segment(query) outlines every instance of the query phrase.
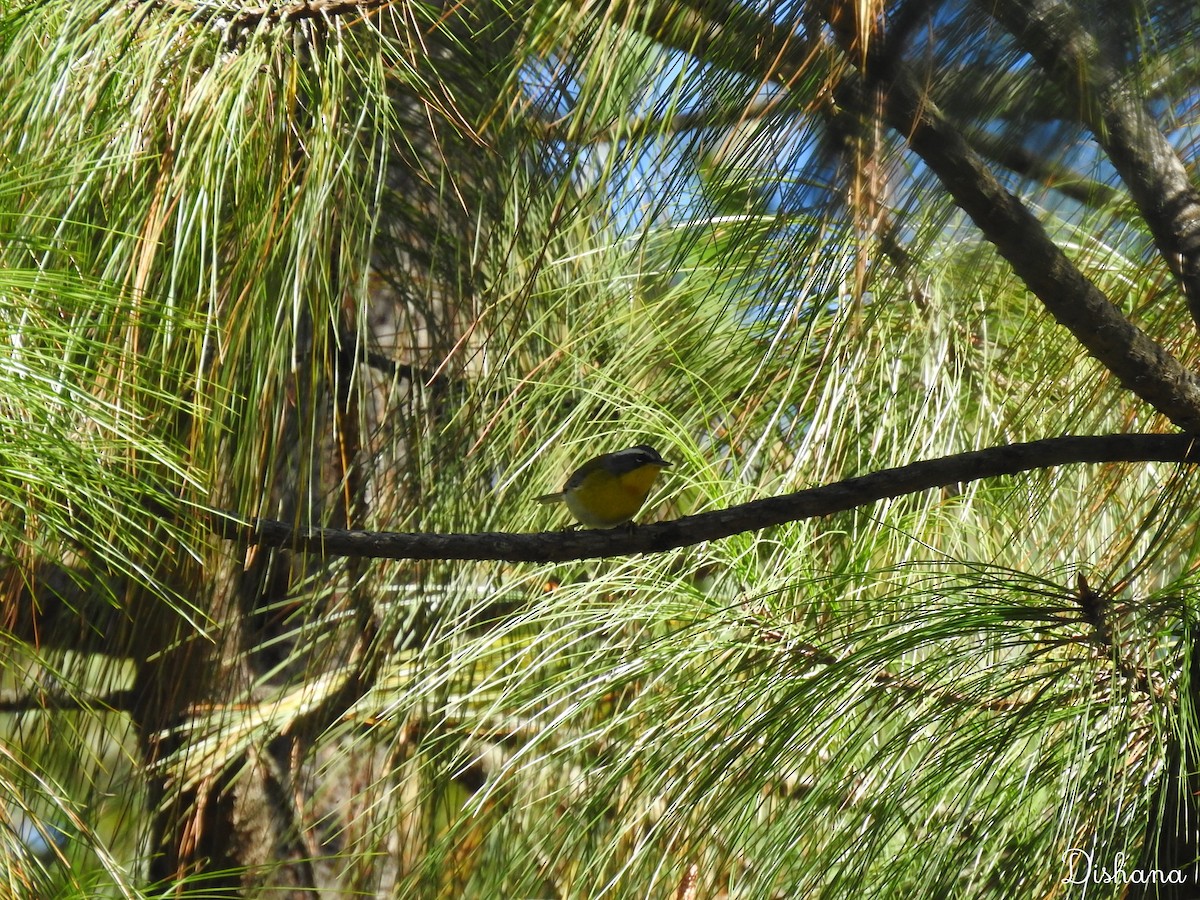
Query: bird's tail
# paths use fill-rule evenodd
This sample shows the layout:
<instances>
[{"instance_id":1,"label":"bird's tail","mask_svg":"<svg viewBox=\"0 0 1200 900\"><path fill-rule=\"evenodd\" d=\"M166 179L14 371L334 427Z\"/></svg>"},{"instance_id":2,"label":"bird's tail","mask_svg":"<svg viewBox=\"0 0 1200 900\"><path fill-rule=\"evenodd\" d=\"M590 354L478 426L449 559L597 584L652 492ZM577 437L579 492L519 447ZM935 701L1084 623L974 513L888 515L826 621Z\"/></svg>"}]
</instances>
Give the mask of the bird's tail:
<instances>
[{"instance_id":1,"label":"bird's tail","mask_svg":"<svg viewBox=\"0 0 1200 900\"><path fill-rule=\"evenodd\" d=\"M535 501L542 504L547 504L564 501L565 492L558 492L547 494L535 498Z\"/></svg>"}]
</instances>

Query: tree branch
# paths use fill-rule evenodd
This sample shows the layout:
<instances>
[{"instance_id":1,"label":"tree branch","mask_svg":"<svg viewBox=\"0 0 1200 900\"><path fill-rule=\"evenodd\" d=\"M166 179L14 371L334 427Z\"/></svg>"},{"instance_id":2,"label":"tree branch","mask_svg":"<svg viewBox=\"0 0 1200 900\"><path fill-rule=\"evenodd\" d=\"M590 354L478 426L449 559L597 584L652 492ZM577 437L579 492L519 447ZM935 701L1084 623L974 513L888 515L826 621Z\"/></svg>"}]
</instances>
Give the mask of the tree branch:
<instances>
[{"instance_id":1,"label":"tree branch","mask_svg":"<svg viewBox=\"0 0 1200 900\"><path fill-rule=\"evenodd\" d=\"M992 0L978 5L1005 27L1055 81L1070 100L1119 173L1153 235L1160 254L1181 283L1193 319L1200 325L1200 193L1195 189L1184 164L1139 98L1129 89L1096 38L1072 8L1059 0Z\"/></svg>"},{"instance_id":2,"label":"tree branch","mask_svg":"<svg viewBox=\"0 0 1200 900\"><path fill-rule=\"evenodd\" d=\"M1077 268L1047 234L1040 221L1014 196L1005 190L960 133L946 119L901 63L881 53L879 67L871 72L874 84L885 94L885 115L889 125L906 138L912 147L1028 287L1060 324L1064 325L1090 353L1132 391L1186 432L1200 432L1200 381L1161 346L1125 318L1119 309ZM824 9L845 54L855 58L859 40L853 13L840 2L827 2Z\"/></svg>"},{"instance_id":3,"label":"tree branch","mask_svg":"<svg viewBox=\"0 0 1200 900\"><path fill-rule=\"evenodd\" d=\"M940 113L928 95L894 55L880 54L881 64L869 74L886 94L886 117L889 125L904 137L1028 287L1061 325L1066 326L1082 345L1126 387L1187 432L1200 432L1200 381L1162 347L1125 318L1119 309L1078 270L1048 235L1038 219L1015 197L1004 189L963 136ZM699 56L751 31L745 16L758 16L763 36L755 43L756 53L721 54L721 63L740 66L739 71L756 78L773 79L786 86L799 77L819 58L811 41L789 36L767 17L743 10L726 25L716 24L716 16L730 7L726 0L690 0L686 6L656 9L638 22L650 38ZM828 0L819 5L849 60L860 57L855 15L846 3ZM1162 197L1180 199L1174 193Z\"/></svg>"},{"instance_id":4,"label":"tree branch","mask_svg":"<svg viewBox=\"0 0 1200 900\"><path fill-rule=\"evenodd\" d=\"M212 532L231 541L323 555L395 559L457 560L500 560L518 562L558 562L666 551L799 520L826 516L882 500L958 483L1069 464L1160 461L1191 464L1200 463L1200 444L1190 435L1129 434L1054 438L1002 446L916 462L823 486L656 524L606 530L535 533L403 533L326 529L298 526L276 520L253 518L247 520L226 511L210 510Z\"/></svg>"}]
</instances>

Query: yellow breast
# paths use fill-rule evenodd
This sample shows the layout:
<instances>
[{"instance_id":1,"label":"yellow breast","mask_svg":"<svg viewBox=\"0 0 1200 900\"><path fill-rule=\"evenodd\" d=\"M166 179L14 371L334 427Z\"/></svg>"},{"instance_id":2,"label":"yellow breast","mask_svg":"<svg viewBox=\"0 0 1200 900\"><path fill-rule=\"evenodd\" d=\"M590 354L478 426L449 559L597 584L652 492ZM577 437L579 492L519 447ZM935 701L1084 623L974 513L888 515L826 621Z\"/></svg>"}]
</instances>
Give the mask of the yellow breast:
<instances>
[{"instance_id":1,"label":"yellow breast","mask_svg":"<svg viewBox=\"0 0 1200 900\"><path fill-rule=\"evenodd\" d=\"M566 492L565 502L571 512L579 522L588 527L597 528L610 528L631 520L644 503L660 470L657 465L645 465L616 477L602 468L590 473L576 487Z\"/></svg>"}]
</instances>

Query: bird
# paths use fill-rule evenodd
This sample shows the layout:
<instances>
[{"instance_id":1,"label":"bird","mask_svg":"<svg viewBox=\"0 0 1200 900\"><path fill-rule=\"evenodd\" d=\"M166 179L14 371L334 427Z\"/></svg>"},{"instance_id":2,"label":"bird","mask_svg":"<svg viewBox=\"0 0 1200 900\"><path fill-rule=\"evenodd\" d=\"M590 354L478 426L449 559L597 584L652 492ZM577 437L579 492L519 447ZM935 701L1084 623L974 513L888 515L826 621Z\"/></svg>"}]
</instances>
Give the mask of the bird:
<instances>
[{"instance_id":1,"label":"bird","mask_svg":"<svg viewBox=\"0 0 1200 900\"><path fill-rule=\"evenodd\" d=\"M546 494L536 498L537 502L545 504L563 502L578 522L587 528L608 529L630 522L645 502L660 471L671 466L652 446L638 445L592 458L575 470L568 478L562 491Z\"/></svg>"}]
</instances>

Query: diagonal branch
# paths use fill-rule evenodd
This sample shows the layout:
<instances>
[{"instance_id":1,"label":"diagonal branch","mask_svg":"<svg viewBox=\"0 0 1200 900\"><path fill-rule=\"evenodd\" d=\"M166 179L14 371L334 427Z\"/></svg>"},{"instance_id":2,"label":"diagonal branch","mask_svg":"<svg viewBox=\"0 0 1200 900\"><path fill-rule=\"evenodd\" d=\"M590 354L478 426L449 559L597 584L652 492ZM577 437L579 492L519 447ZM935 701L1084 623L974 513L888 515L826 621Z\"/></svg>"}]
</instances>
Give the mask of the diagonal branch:
<instances>
[{"instance_id":1,"label":"diagonal branch","mask_svg":"<svg viewBox=\"0 0 1200 900\"><path fill-rule=\"evenodd\" d=\"M1137 95L1127 85L1097 39L1075 11L1060 0L990 0L979 5L1014 35L1020 45L1049 73L1076 109L1119 173L1153 235L1159 252L1180 282L1194 320L1200 326L1200 193L1195 189L1184 164Z\"/></svg>"},{"instance_id":2,"label":"diagonal branch","mask_svg":"<svg viewBox=\"0 0 1200 900\"><path fill-rule=\"evenodd\" d=\"M832 484L638 528L550 533L494 533L458 534L373 532L299 527L276 520L242 517L220 510L210 510L212 532L233 541L323 555L397 559L498 560L529 562L554 562L666 551L803 519L827 516L882 500L949 485L1067 464L1159 461L1192 464L1200 463L1200 444L1188 435L1133 434L1052 438L963 453L884 470Z\"/></svg>"},{"instance_id":3,"label":"diagonal branch","mask_svg":"<svg viewBox=\"0 0 1200 900\"><path fill-rule=\"evenodd\" d=\"M1200 381L1175 358L1136 326L1076 267L1048 235L1039 220L999 183L964 137L942 116L924 91L898 60L881 53L884 63L870 74L887 93L886 117L890 126L908 139L912 147L1050 313L1076 337L1085 348L1125 386L1185 431L1200 432ZM742 6L732 25L719 25L717 16L731 6L726 0L691 0L685 5L660 8L635 23L651 38L694 55L725 47L725 42L748 31L746 16L757 15ZM775 80L786 86L821 62L811 39L788 38L767 16L760 16L763 34L754 53L721 53L720 62L754 78ZM859 58L857 26L849 3L828 0L817 5L834 30L849 60Z\"/></svg>"},{"instance_id":4,"label":"diagonal branch","mask_svg":"<svg viewBox=\"0 0 1200 900\"><path fill-rule=\"evenodd\" d=\"M880 68L871 73L878 88L885 92L885 115L889 125L907 138L911 146L1022 280L1060 324L1066 326L1091 355L1115 375L1125 387L1158 410L1184 431L1200 432L1200 381L1166 350L1128 320L1100 289L1084 276L1046 232L1039 220L1013 195L1005 190L964 138L941 113L900 62L881 53ZM852 59L859 41L853 15L844 5L827 2L825 11L843 49Z\"/></svg>"}]
</instances>

